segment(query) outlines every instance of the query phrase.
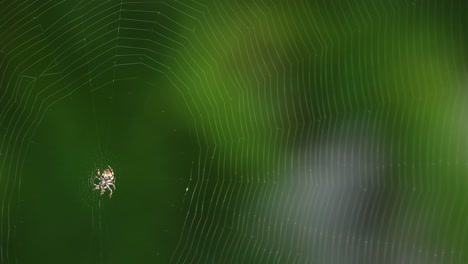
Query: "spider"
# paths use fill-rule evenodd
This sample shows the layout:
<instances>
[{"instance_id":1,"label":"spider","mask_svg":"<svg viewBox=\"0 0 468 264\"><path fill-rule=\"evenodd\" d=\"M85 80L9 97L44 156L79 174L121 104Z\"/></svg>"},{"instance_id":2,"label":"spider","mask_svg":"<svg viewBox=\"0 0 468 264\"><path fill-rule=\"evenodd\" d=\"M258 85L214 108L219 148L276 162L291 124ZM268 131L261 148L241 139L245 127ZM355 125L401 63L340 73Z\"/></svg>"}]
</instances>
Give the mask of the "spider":
<instances>
[{"instance_id":1,"label":"spider","mask_svg":"<svg viewBox=\"0 0 468 264\"><path fill-rule=\"evenodd\" d=\"M101 192L100 195L103 195L107 188L110 192L108 197L111 198L113 193L112 189L110 187L111 185L114 189L116 189L115 184L115 179L113 170L108 164L107 168L102 171L102 173L98 168L97 171L97 176L93 177L98 180L99 180L99 183L93 185L95 186L93 190L99 190L100 188Z\"/></svg>"}]
</instances>

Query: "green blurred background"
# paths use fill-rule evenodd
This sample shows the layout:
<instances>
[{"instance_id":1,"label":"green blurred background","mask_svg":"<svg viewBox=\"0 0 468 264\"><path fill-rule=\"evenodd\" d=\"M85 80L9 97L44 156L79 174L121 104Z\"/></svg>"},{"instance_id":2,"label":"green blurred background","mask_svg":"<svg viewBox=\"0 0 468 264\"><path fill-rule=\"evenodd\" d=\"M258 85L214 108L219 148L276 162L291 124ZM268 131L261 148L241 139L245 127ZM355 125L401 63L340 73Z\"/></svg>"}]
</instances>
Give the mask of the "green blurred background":
<instances>
[{"instance_id":1,"label":"green blurred background","mask_svg":"<svg viewBox=\"0 0 468 264\"><path fill-rule=\"evenodd\" d=\"M467 181L468 147L466 68L466 3L462 1L305 1L107 1L17 1L0 3L0 155L1 239L0 263L467 263L468 209ZM92 190L92 179L96 171L110 165L115 171L117 189L111 199Z\"/></svg>"}]
</instances>

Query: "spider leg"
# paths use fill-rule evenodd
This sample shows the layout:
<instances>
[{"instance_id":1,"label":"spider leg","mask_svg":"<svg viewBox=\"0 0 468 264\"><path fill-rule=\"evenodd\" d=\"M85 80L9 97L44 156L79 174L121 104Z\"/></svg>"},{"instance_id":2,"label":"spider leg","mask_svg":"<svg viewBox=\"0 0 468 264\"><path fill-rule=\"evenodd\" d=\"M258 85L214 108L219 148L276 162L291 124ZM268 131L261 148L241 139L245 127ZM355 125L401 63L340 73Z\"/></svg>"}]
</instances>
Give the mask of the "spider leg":
<instances>
[{"instance_id":1,"label":"spider leg","mask_svg":"<svg viewBox=\"0 0 468 264\"><path fill-rule=\"evenodd\" d=\"M96 184L93 185L95 186L93 190L97 190L100 189L100 185Z\"/></svg>"},{"instance_id":2,"label":"spider leg","mask_svg":"<svg viewBox=\"0 0 468 264\"><path fill-rule=\"evenodd\" d=\"M106 189L105 188L101 188L101 192L100 195L103 195Z\"/></svg>"},{"instance_id":3,"label":"spider leg","mask_svg":"<svg viewBox=\"0 0 468 264\"><path fill-rule=\"evenodd\" d=\"M115 186L114 183L108 183L109 186L113 186L114 190L117 188Z\"/></svg>"},{"instance_id":4,"label":"spider leg","mask_svg":"<svg viewBox=\"0 0 468 264\"><path fill-rule=\"evenodd\" d=\"M110 192L109 195L109 200L112 196L113 191L112 190L109 186L109 184L106 186L107 190L108 188Z\"/></svg>"}]
</instances>

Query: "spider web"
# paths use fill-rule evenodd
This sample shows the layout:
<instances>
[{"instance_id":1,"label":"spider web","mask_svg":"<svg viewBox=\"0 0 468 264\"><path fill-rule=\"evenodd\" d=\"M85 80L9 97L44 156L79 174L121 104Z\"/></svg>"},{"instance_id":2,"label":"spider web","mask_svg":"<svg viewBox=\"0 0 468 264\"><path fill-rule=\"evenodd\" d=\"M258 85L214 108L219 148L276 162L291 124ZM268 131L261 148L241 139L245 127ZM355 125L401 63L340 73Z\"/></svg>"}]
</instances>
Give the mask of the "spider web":
<instances>
[{"instance_id":1,"label":"spider web","mask_svg":"<svg viewBox=\"0 0 468 264\"><path fill-rule=\"evenodd\" d=\"M466 75L464 17L467 6L461 1L258 1L1 1L0 8L0 192L1 198L0 263L94 263L467 263L468 257L464 245L468 244L466 178L468 163ZM113 166L118 184L112 199L91 189L95 171L108 165Z\"/></svg>"}]
</instances>

